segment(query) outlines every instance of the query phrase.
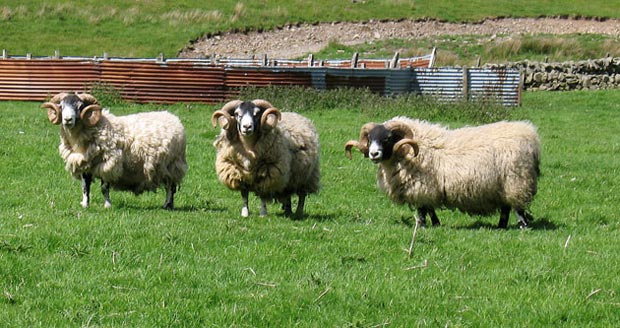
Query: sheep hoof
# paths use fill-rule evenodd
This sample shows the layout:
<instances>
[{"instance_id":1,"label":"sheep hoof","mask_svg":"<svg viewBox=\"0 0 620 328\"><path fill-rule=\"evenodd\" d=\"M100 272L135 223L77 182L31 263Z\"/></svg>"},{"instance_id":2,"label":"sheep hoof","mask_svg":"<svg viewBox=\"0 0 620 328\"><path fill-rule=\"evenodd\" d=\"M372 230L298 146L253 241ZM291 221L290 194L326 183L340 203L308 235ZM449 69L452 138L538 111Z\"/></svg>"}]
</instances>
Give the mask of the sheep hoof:
<instances>
[{"instance_id":1,"label":"sheep hoof","mask_svg":"<svg viewBox=\"0 0 620 328\"><path fill-rule=\"evenodd\" d=\"M89 206L88 202L83 202L85 201L81 202L81 206L84 208L88 208Z\"/></svg>"},{"instance_id":2,"label":"sheep hoof","mask_svg":"<svg viewBox=\"0 0 620 328\"><path fill-rule=\"evenodd\" d=\"M104 208L108 209L112 207L112 204L109 202L105 202L104 204Z\"/></svg>"},{"instance_id":3,"label":"sheep hoof","mask_svg":"<svg viewBox=\"0 0 620 328\"><path fill-rule=\"evenodd\" d=\"M249 216L249 212L248 208L244 208L246 207L242 208L241 215L243 217L247 217Z\"/></svg>"}]
</instances>

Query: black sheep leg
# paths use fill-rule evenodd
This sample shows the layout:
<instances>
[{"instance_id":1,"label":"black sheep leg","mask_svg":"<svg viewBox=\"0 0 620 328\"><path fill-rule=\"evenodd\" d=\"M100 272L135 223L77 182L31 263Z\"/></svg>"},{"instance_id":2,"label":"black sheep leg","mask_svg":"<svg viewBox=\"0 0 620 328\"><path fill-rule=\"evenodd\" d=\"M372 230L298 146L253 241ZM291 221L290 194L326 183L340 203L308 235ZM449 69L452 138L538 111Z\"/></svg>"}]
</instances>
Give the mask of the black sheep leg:
<instances>
[{"instance_id":1,"label":"black sheep leg","mask_svg":"<svg viewBox=\"0 0 620 328\"><path fill-rule=\"evenodd\" d=\"M507 228L510 212L511 209L510 206L502 206L500 209L500 219L498 224L498 228L506 229Z\"/></svg>"},{"instance_id":2,"label":"black sheep leg","mask_svg":"<svg viewBox=\"0 0 620 328\"><path fill-rule=\"evenodd\" d=\"M82 192L82 196L83 196L81 204L83 208L87 208L89 206L90 200L90 189L92 181L92 174L87 173L83 173L81 177Z\"/></svg>"}]
</instances>

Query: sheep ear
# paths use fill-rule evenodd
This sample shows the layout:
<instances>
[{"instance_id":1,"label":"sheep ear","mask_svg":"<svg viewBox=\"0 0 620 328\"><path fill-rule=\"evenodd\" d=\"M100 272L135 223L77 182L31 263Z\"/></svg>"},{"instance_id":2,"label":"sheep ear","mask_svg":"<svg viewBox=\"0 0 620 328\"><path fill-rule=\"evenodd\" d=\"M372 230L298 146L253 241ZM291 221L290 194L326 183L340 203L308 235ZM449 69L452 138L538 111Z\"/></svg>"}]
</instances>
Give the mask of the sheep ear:
<instances>
[{"instance_id":1,"label":"sheep ear","mask_svg":"<svg viewBox=\"0 0 620 328\"><path fill-rule=\"evenodd\" d=\"M42 103L41 108L45 109L46 107L48 110L48 114L47 112L48 119L52 124L57 125L61 123L61 119L62 117L61 112L57 104L56 104L52 102L47 102L43 104Z\"/></svg>"},{"instance_id":2,"label":"sheep ear","mask_svg":"<svg viewBox=\"0 0 620 328\"><path fill-rule=\"evenodd\" d=\"M80 119L83 121L86 126L93 126L97 124L101 118L102 116L102 110L101 106L97 104L93 104L83 109L80 115Z\"/></svg>"},{"instance_id":3,"label":"sheep ear","mask_svg":"<svg viewBox=\"0 0 620 328\"><path fill-rule=\"evenodd\" d=\"M264 111L261 117L261 126L270 127L270 128L274 128L278 125L277 124L281 119L281 112L276 108L271 107Z\"/></svg>"}]
</instances>

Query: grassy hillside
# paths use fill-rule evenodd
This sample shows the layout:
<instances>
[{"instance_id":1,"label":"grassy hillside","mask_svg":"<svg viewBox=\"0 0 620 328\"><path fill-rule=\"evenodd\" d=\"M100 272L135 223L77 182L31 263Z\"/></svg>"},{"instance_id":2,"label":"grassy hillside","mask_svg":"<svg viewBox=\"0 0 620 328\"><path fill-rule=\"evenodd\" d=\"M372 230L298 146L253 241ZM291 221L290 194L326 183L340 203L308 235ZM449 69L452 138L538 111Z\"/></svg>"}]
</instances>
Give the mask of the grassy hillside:
<instances>
[{"instance_id":1,"label":"grassy hillside","mask_svg":"<svg viewBox=\"0 0 620 328\"><path fill-rule=\"evenodd\" d=\"M601 0L560 2L538 1L447 1L412 1L394 0L372 1L220 1L118 1L23 1L0 1L0 48L5 49L11 54L22 55L30 53L36 56L52 55L58 49L63 56L100 56L106 51L110 56L133 57L156 57L160 52L171 58L191 40L205 34L228 30L269 29L289 23L307 22L362 21L371 19L434 18L451 21L475 21L490 17L511 16L526 17L566 15L571 16L620 17L617 7L613 2Z\"/></svg>"},{"instance_id":2,"label":"grassy hillside","mask_svg":"<svg viewBox=\"0 0 620 328\"><path fill-rule=\"evenodd\" d=\"M214 150L211 144L217 131L208 122L214 106L180 104L167 108L179 116L187 128L189 172L177 197L177 212L162 211L164 192L136 197L128 193L112 192L114 208L105 210L100 193L94 187L92 207L82 210L79 181L71 179L57 153L58 127L49 124L38 103L2 102L0 126L0 200L0 325L11 327L91 326L241 326L361 327L454 326L615 326L620 319L616 265L619 261L620 165L618 161L620 92L525 93L522 107L507 111L495 108L442 107L413 99L387 99L365 94L294 92L247 94L244 99L263 95L282 108L298 110L313 119L321 135L322 193L307 199L307 219L294 222L279 215L279 207L271 204L269 217L257 218L258 199L251 197L251 218L240 218L241 197L218 184L213 168ZM360 126L367 121L380 121L398 114L426 118L455 127L506 118L532 120L538 127L543 147L539 192L530 209L536 218L530 230L518 230L512 217L509 230L495 230L498 218L469 217L456 212L438 211L443 226L421 230L411 259L405 252L411 238L411 212L404 206L394 206L375 188L375 166L356 152L352 162L344 157L343 145L347 140L357 138ZM156 106L116 105L111 109L118 114L150 110Z\"/></svg>"}]
</instances>

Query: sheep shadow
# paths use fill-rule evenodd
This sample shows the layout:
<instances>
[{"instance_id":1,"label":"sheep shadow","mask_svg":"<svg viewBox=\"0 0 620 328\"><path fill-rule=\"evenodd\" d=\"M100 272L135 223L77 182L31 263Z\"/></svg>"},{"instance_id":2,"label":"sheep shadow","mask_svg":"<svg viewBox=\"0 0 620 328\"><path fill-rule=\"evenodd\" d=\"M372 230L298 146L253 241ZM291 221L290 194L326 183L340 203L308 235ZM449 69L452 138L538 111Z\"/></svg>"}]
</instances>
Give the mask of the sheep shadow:
<instances>
[{"instance_id":1,"label":"sheep shadow","mask_svg":"<svg viewBox=\"0 0 620 328\"><path fill-rule=\"evenodd\" d=\"M322 222L333 221L338 217L334 214L311 214L305 213L303 217L302 218L298 218L293 215L293 216L286 215L283 213L278 213L274 215L278 217L279 218L286 219L292 221L311 221Z\"/></svg>"},{"instance_id":2,"label":"sheep shadow","mask_svg":"<svg viewBox=\"0 0 620 328\"><path fill-rule=\"evenodd\" d=\"M449 227L461 230L478 230L483 229L494 230L494 229L501 230L505 230L498 227L497 222L489 219L477 218L476 220L465 225L455 225ZM546 217L542 217L538 218L530 218L531 221L526 229L535 230L556 230L562 227L563 225L553 222ZM411 228L415 225L415 220L410 216L401 216L399 220L394 220L394 224L401 224ZM516 229L520 229L516 222L510 221L506 230ZM431 224L427 222L426 228L434 228ZM444 220L440 226L444 226Z\"/></svg>"},{"instance_id":3,"label":"sheep shadow","mask_svg":"<svg viewBox=\"0 0 620 328\"><path fill-rule=\"evenodd\" d=\"M127 209L135 211L162 211L172 213L188 213L205 212L220 213L228 211L228 209L222 206L219 206L215 203L208 200L200 204L175 204L174 210L164 209L161 204L146 204L142 203L122 202L117 202L113 204L113 208L122 209Z\"/></svg>"},{"instance_id":4,"label":"sheep shadow","mask_svg":"<svg viewBox=\"0 0 620 328\"><path fill-rule=\"evenodd\" d=\"M562 226L553 222L544 216L540 218L532 218L526 229L531 230L557 230ZM455 229L470 230L488 229L491 230L496 229L501 230L505 230L497 227L497 223L491 221L479 219L471 223L463 226L456 226ZM516 222L510 221L508 226L506 230L521 229Z\"/></svg>"}]
</instances>

